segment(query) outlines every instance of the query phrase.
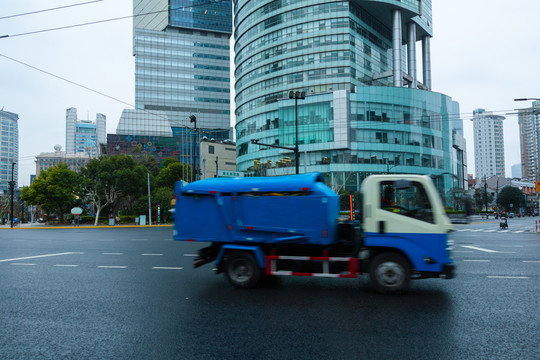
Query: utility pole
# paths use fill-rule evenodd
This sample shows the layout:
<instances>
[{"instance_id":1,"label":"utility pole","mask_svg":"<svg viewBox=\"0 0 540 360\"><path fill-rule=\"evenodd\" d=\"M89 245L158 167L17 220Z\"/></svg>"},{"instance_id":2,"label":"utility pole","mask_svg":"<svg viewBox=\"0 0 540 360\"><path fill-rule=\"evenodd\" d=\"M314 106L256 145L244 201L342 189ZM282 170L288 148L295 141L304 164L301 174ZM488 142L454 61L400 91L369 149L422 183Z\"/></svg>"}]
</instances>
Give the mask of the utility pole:
<instances>
[{"instance_id":1,"label":"utility pole","mask_svg":"<svg viewBox=\"0 0 540 360\"><path fill-rule=\"evenodd\" d=\"M13 220L14 210L14 189L15 185L14 178L14 167L16 163L14 162L13 161L12 166L11 181L9 182L11 199L10 200L10 227L13 228L13 224L14 224Z\"/></svg>"},{"instance_id":2,"label":"utility pole","mask_svg":"<svg viewBox=\"0 0 540 360\"><path fill-rule=\"evenodd\" d=\"M193 147L192 171L192 181L196 181L197 180L196 173L196 142L197 124L197 120L195 115L190 115L189 118L191 123L194 123Z\"/></svg>"},{"instance_id":3,"label":"utility pole","mask_svg":"<svg viewBox=\"0 0 540 360\"><path fill-rule=\"evenodd\" d=\"M484 182L485 198L485 203L486 215L486 219L488 215L488 208L487 191L487 181L485 173L484 175Z\"/></svg>"}]
</instances>

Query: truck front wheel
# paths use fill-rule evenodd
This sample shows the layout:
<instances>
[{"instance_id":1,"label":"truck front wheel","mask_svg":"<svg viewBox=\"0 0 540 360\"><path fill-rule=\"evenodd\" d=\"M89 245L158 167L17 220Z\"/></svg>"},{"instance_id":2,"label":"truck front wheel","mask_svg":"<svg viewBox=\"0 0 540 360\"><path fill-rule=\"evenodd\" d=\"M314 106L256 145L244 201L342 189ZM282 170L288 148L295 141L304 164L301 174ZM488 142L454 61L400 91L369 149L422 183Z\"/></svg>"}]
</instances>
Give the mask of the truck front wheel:
<instances>
[{"instance_id":1,"label":"truck front wheel","mask_svg":"<svg viewBox=\"0 0 540 360\"><path fill-rule=\"evenodd\" d=\"M372 284L377 291L383 293L400 293L404 291L408 288L410 281L410 268L406 259L401 255L393 253L383 253L376 256L371 262L369 271Z\"/></svg>"},{"instance_id":2,"label":"truck front wheel","mask_svg":"<svg viewBox=\"0 0 540 360\"><path fill-rule=\"evenodd\" d=\"M251 253L245 252L236 252L231 254L226 261L225 270L225 275L230 284L235 287L244 289L254 287L259 281L261 277L261 271L255 258Z\"/></svg>"}]
</instances>

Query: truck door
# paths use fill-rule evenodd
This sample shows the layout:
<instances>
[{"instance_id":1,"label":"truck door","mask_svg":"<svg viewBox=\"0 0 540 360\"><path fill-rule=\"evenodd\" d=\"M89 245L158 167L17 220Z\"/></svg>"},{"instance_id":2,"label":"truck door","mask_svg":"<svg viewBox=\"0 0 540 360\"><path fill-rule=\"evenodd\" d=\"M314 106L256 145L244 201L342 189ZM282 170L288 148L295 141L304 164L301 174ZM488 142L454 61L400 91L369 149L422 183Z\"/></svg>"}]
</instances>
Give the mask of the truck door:
<instances>
[{"instance_id":1,"label":"truck door","mask_svg":"<svg viewBox=\"0 0 540 360\"><path fill-rule=\"evenodd\" d=\"M382 180L377 183L378 190L372 189L371 198L372 214L365 224L366 233L365 244L368 246L397 249L406 254L412 264L412 268L417 271L436 272L441 271L442 265L452 261L448 258L447 249L447 234L450 225L441 204L435 189L420 179L412 180ZM375 198L378 192L379 198Z\"/></svg>"}]
</instances>

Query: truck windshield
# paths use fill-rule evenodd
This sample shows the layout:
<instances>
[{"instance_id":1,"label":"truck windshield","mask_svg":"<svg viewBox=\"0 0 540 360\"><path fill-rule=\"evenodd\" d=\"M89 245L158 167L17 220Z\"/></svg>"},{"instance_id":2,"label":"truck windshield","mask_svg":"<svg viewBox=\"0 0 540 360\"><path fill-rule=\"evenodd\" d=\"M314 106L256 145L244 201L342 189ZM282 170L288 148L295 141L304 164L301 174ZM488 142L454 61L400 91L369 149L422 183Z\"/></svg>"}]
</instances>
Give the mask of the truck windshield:
<instances>
[{"instance_id":1,"label":"truck windshield","mask_svg":"<svg viewBox=\"0 0 540 360\"><path fill-rule=\"evenodd\" d=\"M411 217L426 222L433 223L433 214L431 204L424 188L421 183L415 182L411 182L411 186L406 188L396 188L394 181L386 181L381 183L380 191L381 197L381 209L405 216Z\"/></svg>"}]
</instances>

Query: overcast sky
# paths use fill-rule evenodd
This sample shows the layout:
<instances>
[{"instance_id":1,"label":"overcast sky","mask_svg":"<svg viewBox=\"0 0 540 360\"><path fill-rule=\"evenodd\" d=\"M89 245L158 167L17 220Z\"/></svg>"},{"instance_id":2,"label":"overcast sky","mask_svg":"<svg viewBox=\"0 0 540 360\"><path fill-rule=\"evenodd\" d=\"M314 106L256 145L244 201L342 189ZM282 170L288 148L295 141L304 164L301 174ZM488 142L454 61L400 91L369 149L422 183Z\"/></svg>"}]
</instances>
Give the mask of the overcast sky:
<instances>
[{"instance_id":1,"label":"overcast sky","mask_svg":"<svg viewBox=\"0 0 540 360\"><path fill-rule=\"evenodd\" d=\"M56 143L65 148L65 113L67 108L77 107L79 119L95 120L97 112L107 116L107 133L115 133L122 110L134 104L134 59L132 55L132 20L128 19L35 34L19 35L24 33L132 15L132 0L105 0L84 5L29 15L6 18L7 16L91 1L87 0L0 0L0 35L10 35L0 40L0 108L19 114L19 186L29 185L30 175L35 173L35 156L42 152L52 152ZM534 97L540 98L540 56L538 15L540 11L540 1L524 0L433 0L432 79L433 91L444 93L459 102L464 123L468 154L468 173L474 173L474 152L471 116L474 109L482 108L500 115L514 113L516 108L529 107L531 102L514 102L513 98ZM520 162L517 116L508 114L504 124L506 163L506 176L511 176L510 166ZM103 94L93 92L73 84L79 84ZM70 83L49 74L67 79Z\"/></svg>"}]
</instances>

